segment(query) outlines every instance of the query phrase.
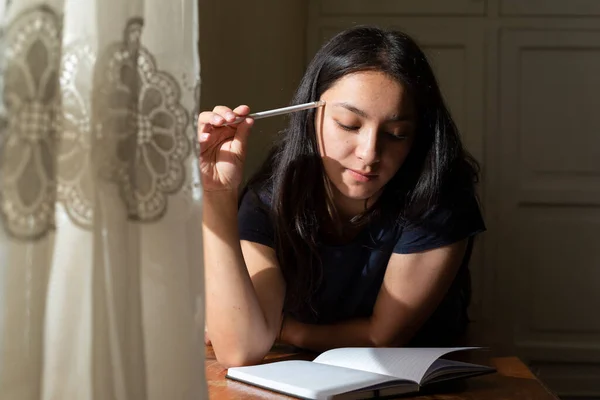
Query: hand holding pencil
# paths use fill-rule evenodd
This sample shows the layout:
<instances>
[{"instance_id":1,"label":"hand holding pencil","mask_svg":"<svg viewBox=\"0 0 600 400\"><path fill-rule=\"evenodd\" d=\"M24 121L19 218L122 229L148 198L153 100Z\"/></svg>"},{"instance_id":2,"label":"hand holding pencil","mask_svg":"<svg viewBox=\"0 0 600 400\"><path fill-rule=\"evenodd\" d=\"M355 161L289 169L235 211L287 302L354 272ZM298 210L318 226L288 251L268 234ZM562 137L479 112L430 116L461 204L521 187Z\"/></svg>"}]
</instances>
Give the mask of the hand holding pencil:
<instances>
[{"instance_id":1,"label":"hand holding pencil","mask_svg":"<svg viewBox=\"0 0 600 400\"><path fill-rule=\"evenodd\" d=\"M198 139L200 146L200 166L203 188L204 192L217 191L236 190L241 182L243 173L243 165L246 154L247 140L254 120L318 107L324 105L323 101L307 103L251 114L248 106L242 104L233 110L225 106L216 106L213 110L200 113L198 120Z\"/></svg>"}]
</instances>

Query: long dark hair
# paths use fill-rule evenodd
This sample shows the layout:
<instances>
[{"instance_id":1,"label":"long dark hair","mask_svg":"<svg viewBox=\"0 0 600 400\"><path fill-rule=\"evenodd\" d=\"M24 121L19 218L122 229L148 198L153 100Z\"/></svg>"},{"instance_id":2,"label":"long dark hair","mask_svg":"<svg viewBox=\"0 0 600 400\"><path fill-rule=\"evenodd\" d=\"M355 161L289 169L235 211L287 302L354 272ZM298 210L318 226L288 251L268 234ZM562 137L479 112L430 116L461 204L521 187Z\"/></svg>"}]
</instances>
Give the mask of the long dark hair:
<instances>
[{"instance_id":1,"label":"long dark hair","mask_svg":"<svg viewBox=\"0 0 600 400\"><path fill-rule=\"evenodd\" d=\"M457 128L445 104L433 72L424 54L412 38L404 33L396 31L387 31L373 27L354 27L335 36L321 48L310 63L291 103L296 104L315 101L342 77L351 73L370 70L384 72L402 84L413 98L417 113L417 127L413 147L399 171L386 186L381 196L363 217L385 216L386 220L418 222L426 215L450 199L451 192L458 190L472 191L478 175L478 165L463 149ZM315 109L292 114L287 129L282 131L263 165L247 184L246 189L252 187L272 190L272 201L270 209L274 224L276 252L287 285L285 310L295 312L307 305L318 288L322 269L317 253L324 216L331 215L328 211L327 181L318 149L314 120Z\"/></svg>"}]
</instances>

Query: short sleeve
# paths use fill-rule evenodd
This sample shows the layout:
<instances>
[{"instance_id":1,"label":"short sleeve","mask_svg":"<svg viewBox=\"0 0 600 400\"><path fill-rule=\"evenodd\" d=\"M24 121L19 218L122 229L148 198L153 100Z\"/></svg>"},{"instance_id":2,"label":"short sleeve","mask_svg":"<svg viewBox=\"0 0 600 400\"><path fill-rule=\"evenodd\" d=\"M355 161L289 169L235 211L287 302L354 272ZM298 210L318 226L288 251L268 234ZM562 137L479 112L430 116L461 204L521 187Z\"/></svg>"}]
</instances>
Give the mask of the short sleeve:
<instances>
[{"instance_id":1,"label":"short sleeve","mask_svg":"<svg viewBox=\"0 0 600 400\"><path fill-rule=\"evenodd\" d=\"M407 223L401 228L400 235L394 247L394 252L404 254L414 253L428 250L448 245L483 232L486 228L481 213L477 199L474 195L467 195L454 201L452 205L439 208L428 216L418 223Z\"/></svg>"},{"instance_id":2,"label":"short sleeve","mask_svg":"<svg viewBox=\"0 0 600 400\"><path fill-rule=\"evenodd\" d=\"M247 190L242 199L238 211L238 225L240 240L245 240L258 243L274 248L274 232L272 220L270 216L268 203L255 190Z\"/></svg>"}]
</instances>

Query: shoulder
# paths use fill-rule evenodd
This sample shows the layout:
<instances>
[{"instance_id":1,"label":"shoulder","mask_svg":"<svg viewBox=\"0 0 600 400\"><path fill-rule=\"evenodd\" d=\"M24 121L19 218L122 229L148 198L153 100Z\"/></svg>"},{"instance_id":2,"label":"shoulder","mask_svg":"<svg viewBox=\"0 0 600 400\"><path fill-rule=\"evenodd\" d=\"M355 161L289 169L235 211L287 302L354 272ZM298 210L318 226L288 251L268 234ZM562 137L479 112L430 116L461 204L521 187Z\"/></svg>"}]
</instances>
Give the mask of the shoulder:
<instances>
[{"instance_id":1,"label":"shoulder","mask_svg":"<svg viewBox=\"0 0 600 400\"><path fill-rule=\"evenodd\" d=\"M261 185L259 186L252 186L245 189L240 199L238 213L238 227L240 236L240 240L246 240L259 243L270 247L274 247L274 227L271 208L272 194L272 189L267 185Z\"/></svg>"},{"instance_id":2,"label":"shoulder","mask_svg":"<svg viewBox=\"0 0 600 400\"><path fill-rule=\"evenodd\" d=\"M456 192L440 205L417 220L401 220L398 239L394 249L395 253L411 253L424 251L448 245L461 240L472 237L486 229L477 197L473 191L465 190Z\"/></svg>"},{"instance_id":3,"label":"shoulder","mask_svg":"<svg viewBox=\"0 0 600 400\"><path fill-rule=\"evenodd\" d=\"M267 212L271 213L272 207L274 189L272 179L263 179L265 180L256 181L248 183L244 188L240 196L238 205L240 210L251 208L259 208Z\"/></svg>"}]
</instances>

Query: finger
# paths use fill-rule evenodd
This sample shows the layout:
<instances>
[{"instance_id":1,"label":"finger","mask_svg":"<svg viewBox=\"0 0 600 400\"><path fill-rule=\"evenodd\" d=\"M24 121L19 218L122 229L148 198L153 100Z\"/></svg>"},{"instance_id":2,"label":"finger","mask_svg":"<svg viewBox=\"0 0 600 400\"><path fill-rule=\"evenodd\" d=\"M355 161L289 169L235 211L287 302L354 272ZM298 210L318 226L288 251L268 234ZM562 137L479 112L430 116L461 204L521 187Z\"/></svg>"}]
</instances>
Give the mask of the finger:
<instances>
[{"instance_id":1,"label":"finger","mask_svg":"<svg viewBox=\"0 0 600 400\"><path fill-rule=\"evenodd\" d=\"M206 124L207 127L199 128L198 131L197 135L197 139L201 145L209 141L212 135L212 127L210 124Z\"/></svg>"},{"instance_id":2,"label":"finger","mask_svg":"<svg viewBox=\"0 0 600 400\"><path fill-rule=\"evenodd\" d=\"M230 123L234 121L237 117L237 115L229 108L225 106L216 106L213 110L213 112L221 116L225 119L226 122Z\"/></svg>"},{"instance_id":3,"label":"finger","mask_svg":"<svg viewBox=\"0 0 600 400\"><path fill-rule=\"evenodd\" d=\"M207 121L214 120L214 117L217 115L210 112L204 112L199 115L198 118L197 141L198 140L200 144L207 142L210 138L213 131L213 124L205 122Z\"/></svg>"},{"instance_id":4,"label":"finger","mask_svg":"<svg viewBox=\"0 0 600 400\"><path fill-rule=\"evenodd\" d=\"M246 105L241 105L237 107L232 111L239 117L242 117L248 115L250 112L250 108Z\"/></svg>"},{"instance_id":5,"label":"finger","mask_svg":"<svg viewBox=\"0 0 600 400\"><path fill-rule=\"evenodd\" d=\"M235 119L232 121L228 121L226 122L230 125L238 125L247 117L250 112L250 108L246 105L241 105L232 110L235 115Z\"/></svg>"},{"instance_id":6,"label":"finger","mask_svg":"<svg viewBox=\"0 0 600 400\"><path fill-rule=\"evenodd\" d=\"M220 105L218 105L214 107L212 111L215 113L222 115L223 115L228 112L232 112L232 109L226 106Z\"/></svg>"},{"instance_id":7,"label":"finger","mask_svg":"<svg viewBox=\"0 0 600 400\"><path fill-rule=\"evenodd\" d=\"M233 138L236 132L235 130L216 127L210 124L205 124L199 126L197 134L197 139L202 153L206 149L208 149L217 142L221 141L229 140Z\"/></svg>"},{"instance_id":8,"label":"finger","mask_svg":"<svg viewBox=\"0 0 600 400\"><path fill-rule=\"evenodd\" d=\"M211 341L209 337L207 328L205 328L204 335L204 341L206 345L211 345Z\"/></svg>"},{"instance_id":9,"label":"finger","mask_svg":"<svg viewBox=\"0 0 600 400\"><path fill-rule=\"evenodd\" d=\"M225 119L219 114L214 112L206 111L201 113L200 113L198 117L198 125L209 124L214 126L218 126L222 125L225 121Z\"/></svg>"}]
</instances>

